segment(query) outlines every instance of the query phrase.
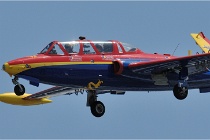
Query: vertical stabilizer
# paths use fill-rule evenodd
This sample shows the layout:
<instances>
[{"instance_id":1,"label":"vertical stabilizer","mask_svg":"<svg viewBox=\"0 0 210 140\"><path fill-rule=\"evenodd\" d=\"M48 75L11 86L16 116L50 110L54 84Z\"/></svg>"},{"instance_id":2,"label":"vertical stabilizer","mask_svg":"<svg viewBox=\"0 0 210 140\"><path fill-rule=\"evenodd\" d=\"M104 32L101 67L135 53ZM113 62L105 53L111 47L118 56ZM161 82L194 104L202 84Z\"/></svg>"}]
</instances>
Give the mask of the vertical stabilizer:
<instances>
[{"instance_id":1,"label":"vertical stabilizer","mask_svg":"<svg viewBox=\"0 0 210 140\"><path fill-rule=\"evenodd\" d=\"M203 32L200 32L199 34L192 33L191 35L193 39L194 39L196 43L203 51L203 52L208 53L210 52L210 40L204 36L206 35L203 34Z\"/></svg>"}]
</instances>

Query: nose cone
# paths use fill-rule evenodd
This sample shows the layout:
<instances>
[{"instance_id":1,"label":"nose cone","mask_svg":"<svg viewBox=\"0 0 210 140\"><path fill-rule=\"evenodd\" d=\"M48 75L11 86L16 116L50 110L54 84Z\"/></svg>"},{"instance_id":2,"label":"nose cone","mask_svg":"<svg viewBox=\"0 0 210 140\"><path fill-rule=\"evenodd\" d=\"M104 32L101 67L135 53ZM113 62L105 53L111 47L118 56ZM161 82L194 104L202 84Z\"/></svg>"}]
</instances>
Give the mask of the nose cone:
<instances>
[{"instance_id":1,"label":"nose cone","mask_svg":"<svg viewBox=\"0 0 210 140\"><path fill-rule=\"evenodd\" d=\"M11 71L10 73L12 67L10 67L8 63L4 63L2 67L2 71L3 70L9 74L11 77L12 75Z\"/></svg>"},{"instance_id":2,"label":"nose cone","mask_svg":"<svg viewBox=\"0 0 210 140\"><path fill-rule=\"evenodd\" d=\"M23 71L24 71L25 68L24 64L12 65L10 65L10 64L6 62L6 63L3 64L2 69L3 70L9 74L10 76L15 75Z\"/></svg>"}]
</instances>

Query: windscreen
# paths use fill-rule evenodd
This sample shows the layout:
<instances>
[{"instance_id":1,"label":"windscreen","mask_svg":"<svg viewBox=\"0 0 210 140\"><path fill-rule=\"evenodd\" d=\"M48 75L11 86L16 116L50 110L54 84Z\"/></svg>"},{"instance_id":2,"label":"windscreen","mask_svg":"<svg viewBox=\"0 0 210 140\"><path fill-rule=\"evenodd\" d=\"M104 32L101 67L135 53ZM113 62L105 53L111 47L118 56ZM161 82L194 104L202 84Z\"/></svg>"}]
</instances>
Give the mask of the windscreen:
<instances>
[{"instance_id":1,"label":"windscreen","mask_svg":"<svg viewBox=\"0 0 210 140\"><path fill-rule=\"evenodd\" d=\"M49 43L40 53L41 54L43 54L47 52L50 47L53 43L53 42Z\"/></svg>"},{"instance_id":2,"label":"windscreen","mask_svg":"<svg viewBox=\"0 0 210 140\"><path fill-rule=\"evenodd\" d=\"M134 52L138 49L137 48L127 43L122 43L121 41L121 43L123 46L126 52Z\"/></svg>"}]
</instances>

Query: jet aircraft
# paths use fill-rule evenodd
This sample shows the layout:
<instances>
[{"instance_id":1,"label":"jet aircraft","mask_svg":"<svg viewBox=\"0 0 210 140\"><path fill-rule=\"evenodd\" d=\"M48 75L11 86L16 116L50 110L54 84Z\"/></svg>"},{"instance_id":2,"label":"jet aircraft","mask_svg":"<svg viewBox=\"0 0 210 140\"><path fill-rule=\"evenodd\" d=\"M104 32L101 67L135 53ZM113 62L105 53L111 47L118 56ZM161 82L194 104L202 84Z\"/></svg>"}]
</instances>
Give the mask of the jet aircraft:
<instances>
[{"instance_id":1,"label":"jet aircraft","mask_svg":"<svg viewBox=\"0 0 210 140\"><path fill-rule=\"evenodd\" d=\"M126 43L115 40L103 41L93 41L85 39L85 37L79 37L79 39L74 41L58 42L60 41L52 41L42 50L38 54L24 57L9 61L3 64L2 69L12 77L12 81L14 85L14 93L5 93L0 95L0 101L11 104L18 105L37 105L51 102L50 97L61 95L68 95L82 93L85 91L87 92L87 100L86 105L90 107L91 113L96 117L100 117L104 115L105 111L105 107L103 103L96 98L101 94L109 93L119 95L123 95L127 91L166 91L173 90L173 94L177 99L182 100L187 97L189 89L198 89L202 92L209 92L210 90L209 86L210 80L209 70L210 64L210 54L206 53L180 57L173 56L169 54L145 53L138 48ZM40 83L52 85L54 87L34 94L29 94L25 93L25 87L17 79L22 78L28 80L31 85L38 87Z\"/></svg>"}]
</instances>

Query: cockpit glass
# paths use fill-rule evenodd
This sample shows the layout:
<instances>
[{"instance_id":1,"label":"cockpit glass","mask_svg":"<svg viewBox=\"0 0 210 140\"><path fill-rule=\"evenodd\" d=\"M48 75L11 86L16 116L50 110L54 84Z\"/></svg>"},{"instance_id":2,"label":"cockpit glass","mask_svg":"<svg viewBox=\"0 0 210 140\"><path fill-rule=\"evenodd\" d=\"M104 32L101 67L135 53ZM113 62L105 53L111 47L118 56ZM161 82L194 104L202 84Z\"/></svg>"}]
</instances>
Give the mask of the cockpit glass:
<instances>
[{"instance_id":1,"label":"cockpit glass","mask_svg":"<svg viewBox=\"0 0 210 140\"><path fill-rule=\"evenodd\" d=\"M121 41L121 43L123 46L126 52L134 52L138 49L137 48L127 43L122 43Z\"/></svg>"},{"instance_id":2,"label":"cockpit glass","mask_svg":"<svg viewBox=\"0 0 210 140\"><path fill-rule=\"evenodd\" d=\"M93 47L90 42L83 42L83 53L86 54L96 54L95 49L94 51Z\"/></svg>"},{"instance_id":3,"label":"cockpit glass","mask_svg":"<svg viewBox=\"0 0 210 140\"><path fill-rule=\"evenodd\" d=\"M99 52L102 53L112 53L113 51L113 46L112 42L106 42L100 41L102 42L94 42L94 44Z\"/></svg>"},{"instance_id":4,"label":"cockpit glass","mask_svg":"<svg viewBox=\"0 0 210 140\"><path fill-rule=\"evenodd\" d=\"M79 42L75 41L70 41L72 42L60 42L66 51L70 54L78 54L80 50L80 46Z\"/></svg>"},{"instance_id":5,"label":"cockpit glass","mask_svg":"<svg viewBox=\"0 0 210 140\"><path fill-rule=\"evenodd\" d=\"M59 45L57 44L56 43L50 51L49 54L58 55L64 55L64 52L61 50Z\"/></svg>"},{"instance_id":6,"label":"cockpit glass","mask_svg":"<svg viewBox=\"0 0 210 140\"><path fill-rule=\"evenodd\" d=\"M50 43L39 53L42 54L46 53L52 44L53 42Z\"/></svg>"}]
</instances>

